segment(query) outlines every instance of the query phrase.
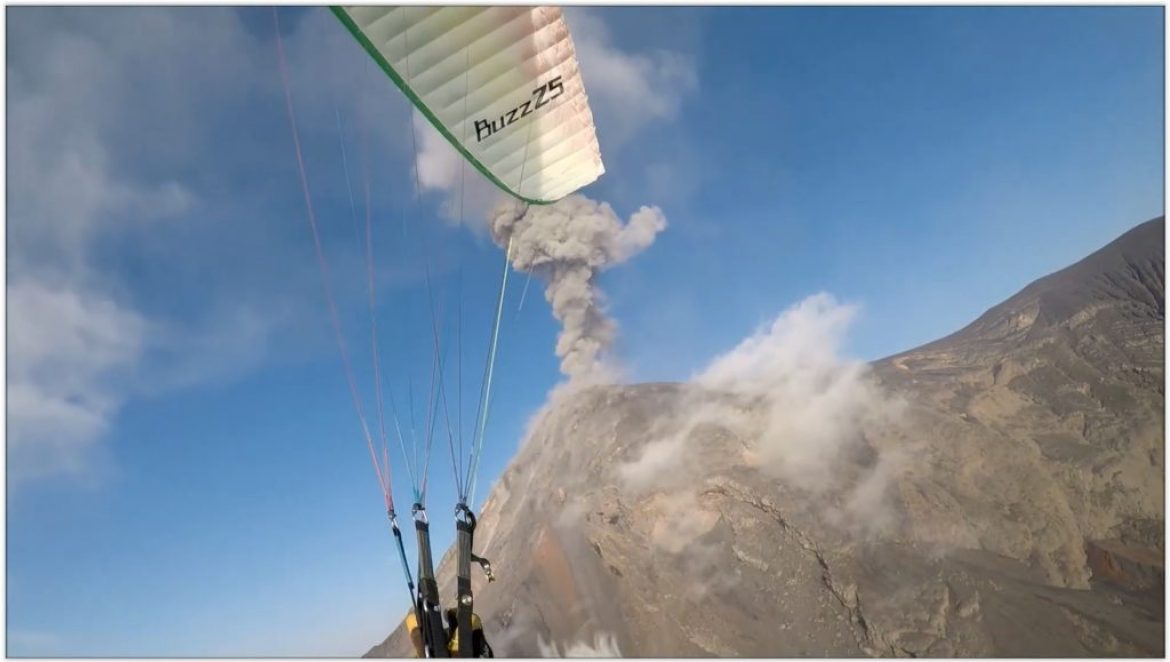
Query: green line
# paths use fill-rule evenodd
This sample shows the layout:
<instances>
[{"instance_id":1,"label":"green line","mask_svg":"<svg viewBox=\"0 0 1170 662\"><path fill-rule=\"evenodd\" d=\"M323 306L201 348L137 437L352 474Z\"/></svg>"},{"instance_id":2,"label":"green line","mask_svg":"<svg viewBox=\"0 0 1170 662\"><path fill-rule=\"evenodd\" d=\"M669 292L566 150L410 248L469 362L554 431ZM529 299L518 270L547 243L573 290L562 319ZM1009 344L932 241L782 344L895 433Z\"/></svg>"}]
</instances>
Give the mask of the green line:
<instances>
[{"instance_id":1,"label":"green line","mask_svg":"<svg viewBox=\"0 0 1170 662\"><path fill-rule=\"evenodd\" d=\"M498 178L454 137L408 84L382 55L375 45L370 41L348 14L344 8L339 6L329 6L332 12L412 103L456 150L475 166L477 170L503 191L524 202L537 205L549 205L557 201L527 198L510 188Z\"/></svg>"},{"instance_id":2,"label":"green line","mask_svg":"<svg viewBox=\"0 0 1170 662\"><path fill-rule=\"evenodd\" d=\"M497 349L501 317L509 270L513 235L509 239L505 254L504 268L497 299L496 312L490 343L490 350L487 365L485 394L482 402L482 415L480 419L478 433L473 439L473 458L469 466L470 488L466 494L460 496L471 499L466 503L469 507L474 502L479 462L482 452L483 441L490 408L492 379Z\"/></svg>"}]
</instances>

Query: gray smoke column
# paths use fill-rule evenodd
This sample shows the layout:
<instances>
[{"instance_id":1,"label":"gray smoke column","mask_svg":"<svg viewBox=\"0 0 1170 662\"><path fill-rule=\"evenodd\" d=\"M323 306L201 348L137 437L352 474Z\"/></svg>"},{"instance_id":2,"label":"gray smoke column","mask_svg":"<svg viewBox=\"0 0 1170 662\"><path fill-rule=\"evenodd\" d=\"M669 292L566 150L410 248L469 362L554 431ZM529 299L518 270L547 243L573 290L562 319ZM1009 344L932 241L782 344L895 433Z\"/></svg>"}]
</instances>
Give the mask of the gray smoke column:
<instances>
[{"instance_id":1,"label":"gray smoke column","mask_svg":"<svg viewBox=\"0 0 1170 662\"><path fill-rule=\"evenodd\" d=\"M490 218L490 231L495 243L506 250L511 242L511 264L518 270L531 273L545 283L545 296L562 328L555 351L561 359L561 371L574 383L607 381L615 376L613 367L605 363L604 353L614 339L617 325L605 313L604 296L595 283L598 273L624 262L648 247L666 226L666 219L659 208L643 206L624 223L607 203L593 201L581 195L572 195L552 205L531 207L511 199L498 207Z\"/></svg>"}]
</instances>

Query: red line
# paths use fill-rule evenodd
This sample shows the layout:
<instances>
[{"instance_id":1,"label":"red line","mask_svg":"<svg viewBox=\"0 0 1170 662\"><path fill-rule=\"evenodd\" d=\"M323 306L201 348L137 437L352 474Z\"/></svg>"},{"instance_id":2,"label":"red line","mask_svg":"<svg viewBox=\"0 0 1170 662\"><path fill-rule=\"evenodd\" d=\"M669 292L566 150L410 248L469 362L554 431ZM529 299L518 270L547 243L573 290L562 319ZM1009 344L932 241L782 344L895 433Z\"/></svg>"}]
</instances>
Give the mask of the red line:
<instances>
[{"instance_id":1,"label":"red line","mask_svg":"<svg viewBox=\"0 0 1170 662\"><path fill-rule=\"evenodd\" d=\"M388 510L393 510L392 493L380 470L354 377L343 335L341 330L337 309L332 292L328 264L324 254L319 234L306 173L299 133L297 128L280 28L277 8L273 7L274 22L276 30L276 43L281 77L284 88L286 103L297 159L299 176L302 187L322 278L322 282L336 339L338 344L351 394L367 443L374 469Z\"/></svg>"}]
</instances>

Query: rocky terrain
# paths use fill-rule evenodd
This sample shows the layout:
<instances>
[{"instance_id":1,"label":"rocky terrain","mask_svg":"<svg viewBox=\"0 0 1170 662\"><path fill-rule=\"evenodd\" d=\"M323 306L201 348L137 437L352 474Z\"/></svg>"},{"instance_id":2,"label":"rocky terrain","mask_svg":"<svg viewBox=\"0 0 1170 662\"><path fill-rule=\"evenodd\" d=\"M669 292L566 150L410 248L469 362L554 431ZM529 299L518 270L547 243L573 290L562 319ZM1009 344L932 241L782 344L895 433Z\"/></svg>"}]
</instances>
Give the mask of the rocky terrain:
<instances>
[{"instance_id":1,"label":"rocky terrain","mask_svg":"<svg viewBox=\"0 0 1170 662\"><path fill-rule=\"evenodd\" d=\"M1164 652L1164 221L1158 218L1139 226L1081 262L1038 280L952 336L866 366L795 355L789 372L805 375L799 391L783 370L744 389L718 368L687 383L597 387L560 395L541 415L525 444L483 504L476 548L494 564L498 582L488 585L475 573L476 603L498 656L605 655L644 656L1162 656ZM410 648L400 628L367 655L405 657ZM453 593L453 558L449 551L438 569L444 597Z\"/></svg>"}]
</instances>

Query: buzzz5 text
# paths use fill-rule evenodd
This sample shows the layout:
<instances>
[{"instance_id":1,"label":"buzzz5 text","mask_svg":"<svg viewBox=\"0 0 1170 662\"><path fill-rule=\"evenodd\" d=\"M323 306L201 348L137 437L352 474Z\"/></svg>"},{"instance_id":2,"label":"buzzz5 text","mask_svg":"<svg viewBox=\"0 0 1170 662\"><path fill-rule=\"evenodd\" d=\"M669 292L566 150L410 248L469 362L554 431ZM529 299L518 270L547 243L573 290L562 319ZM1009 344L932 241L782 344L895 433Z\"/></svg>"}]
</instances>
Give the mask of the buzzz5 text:
<instances>
[{"instance_id":1,"label":"buzzz5 text","mask_svg":"<svg viewBox=\"0 0 1170 662\"><path fill-rule=\"evenodd\" d=\"M479 119L474 121L477 143L486 138L541 108L564 93L564 89L561 76L557 76L532 91L532 97L516 107L500 115L498 119Z\"/></svg>"}]
</instances>

